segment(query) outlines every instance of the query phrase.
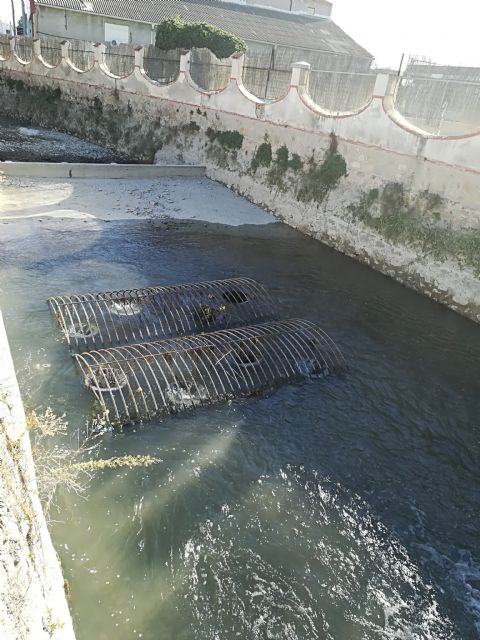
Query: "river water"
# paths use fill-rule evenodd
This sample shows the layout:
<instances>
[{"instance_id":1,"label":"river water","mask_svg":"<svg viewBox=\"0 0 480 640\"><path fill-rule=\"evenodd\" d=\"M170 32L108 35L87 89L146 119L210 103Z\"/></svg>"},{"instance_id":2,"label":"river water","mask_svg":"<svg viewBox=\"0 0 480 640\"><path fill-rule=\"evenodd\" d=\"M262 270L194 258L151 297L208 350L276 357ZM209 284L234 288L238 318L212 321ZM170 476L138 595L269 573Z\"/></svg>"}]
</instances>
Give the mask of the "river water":
<instances>
[{"instance_id":1,"label":"river water","mask_svg":"<svg viewBox=\"0 0 480 640\"><path fill-rule=\"evenodd\" d=\"M0 299L26 405L66 413L72 437L88 420L90 401L44 302L49 295L203 280L242 275L261 280L278 300L282 317L304 317L318 322L341 346L350 364L346 375L287 386L265 397L243 400L109 433L102 437L100 456L149 453L162 461L149 468L100 471L84 497L62 492L51 529L72 593L72 610L79 640L142 639L155 640L231 639L346 640L394 639L471 640L480 636L480 424L480 327L281 224L234 227L195 222L147 221L114 222L42 220L0 224Z\"/></svg>"}]
</instances>

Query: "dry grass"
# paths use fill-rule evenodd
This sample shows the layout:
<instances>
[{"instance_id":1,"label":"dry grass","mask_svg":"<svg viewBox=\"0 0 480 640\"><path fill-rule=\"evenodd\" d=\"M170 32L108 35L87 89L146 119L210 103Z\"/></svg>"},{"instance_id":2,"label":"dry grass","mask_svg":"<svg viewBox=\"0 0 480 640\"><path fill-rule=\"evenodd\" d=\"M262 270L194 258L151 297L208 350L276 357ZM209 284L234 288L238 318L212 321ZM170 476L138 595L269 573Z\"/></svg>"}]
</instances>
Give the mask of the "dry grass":
<instances>
[{"instance_id":1,"label":"dry grass","mask_svg":"<svg viewBox=\"0 0 480 640\"><path fill-rule=\"evenodd\" d=\"M59 489L76 492L79 496L85 493L96 472L105 469L145 467L158 463L158 459L145 455L113 457L108 459L92 458L97 453L100 442L97 428L97 435L91 435L82 444L75 448L71 446L67 434L67 423L64 416L56 416L49 407L42 415L33 411L28 414L27 425L31 435L32 451L36 472L39 496L47 519ZM85 460L88 455L91 459Z\"/></svg>"}]
</instances>

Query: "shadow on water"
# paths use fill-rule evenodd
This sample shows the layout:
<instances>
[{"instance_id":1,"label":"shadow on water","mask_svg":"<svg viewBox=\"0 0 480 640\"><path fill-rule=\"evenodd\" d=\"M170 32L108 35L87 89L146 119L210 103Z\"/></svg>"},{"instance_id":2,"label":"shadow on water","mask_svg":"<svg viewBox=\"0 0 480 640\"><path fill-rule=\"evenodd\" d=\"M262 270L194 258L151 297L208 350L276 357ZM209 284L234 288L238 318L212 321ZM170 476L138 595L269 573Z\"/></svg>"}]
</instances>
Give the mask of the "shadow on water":
<instances>
[{"instance_id":1,"label":"shadow on water","mask_svg":"<svg viewBox=\"0 0 480 640\"><path fill-rule=\"evenodd\" d=\"M80 638L231 638L423 638L473 640L478 634L480 619L479 497L479 327L281 224L235 228L192 222L113 222L45 221L0 226L1 305L4 312L24 395L31 406L49 405L66 414L73 428L88 416L89 400L44 303L48 295L193 281L240 275L261 279L278 299L284 317L303 317L318 321L343 348L351 367L345 376L289 386L269 395L130 428L104 437L101 456L148 452L163 461L148 469L101 472L85 500L65 494L52 531L73 591L73 610Z\"/></svg>"}]
</instances>

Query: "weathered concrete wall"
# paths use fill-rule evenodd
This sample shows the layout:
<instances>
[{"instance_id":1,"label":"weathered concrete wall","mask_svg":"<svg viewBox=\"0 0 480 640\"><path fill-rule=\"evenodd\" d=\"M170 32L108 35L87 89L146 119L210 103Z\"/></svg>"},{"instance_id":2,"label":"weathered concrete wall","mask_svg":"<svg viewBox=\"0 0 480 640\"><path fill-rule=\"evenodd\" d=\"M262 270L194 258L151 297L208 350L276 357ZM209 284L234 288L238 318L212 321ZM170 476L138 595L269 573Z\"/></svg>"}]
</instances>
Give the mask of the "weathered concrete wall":
<instances>
[{"instance_id":1,"label":"weathered concrete wall","mask_svg":"<svg viewBox=\"0 0 480 640\"><path fill-rule=\"evenodd\" d=\"M394 109L390 78L378 75L373 100L355 112L332 114L312 102L308 94L308 65L298 64L293 70L290 89L285 99L267 104L248 93L241 83L242 59L233 60L230 82L222 92L204 92L194 85L189 73L189 54L182 56L178 81L162 86L147 79L142 68L142 50L137 51L135 73L121 79L111 76L102 63L101 48L97 46L95 67L80 75L64 58L60 67L48 68L37 58L29 65L22 64L12 55L3 65L0 88L4 110L42 125L61 127L69 132L100 142L140 159L155 159L162 163L206 163L208 175L227 184L255 202L269 208L288 223L480 321L480 135L446 138L426 134L406 122Z\"/></svg>"},{"instance_id":2,"label":"weathered concrete wall","mask_svg":"<svg viewBox=\"0 0 480 640\"><path fill-rule=\"evenodd\" d=\"M86 33L92 42L105 42L105 23L124 25L128 25L130 42L137 44L147 45L154 42L154 31L151 24L136 22L130 22L119 19L93 15L81 11L75 12L62 10L38 5L36 13L36 33L40 36L55 36L67 39L84 39Z\"/></svg>"},{"instance_id":3,"label":"weathered concrete wall","mask_svg":"<svg viewBox=\"0 0 480 640\"><path fill-rule=\"evenodd\" d=\"M1 461L0 474L0 615L2 640L39 639L74 640L74 634L59 561L52 544L37 493L35 473L25 415L18 387L2 317L0 311L0 457Z\"/></svg>"}]
</instances>

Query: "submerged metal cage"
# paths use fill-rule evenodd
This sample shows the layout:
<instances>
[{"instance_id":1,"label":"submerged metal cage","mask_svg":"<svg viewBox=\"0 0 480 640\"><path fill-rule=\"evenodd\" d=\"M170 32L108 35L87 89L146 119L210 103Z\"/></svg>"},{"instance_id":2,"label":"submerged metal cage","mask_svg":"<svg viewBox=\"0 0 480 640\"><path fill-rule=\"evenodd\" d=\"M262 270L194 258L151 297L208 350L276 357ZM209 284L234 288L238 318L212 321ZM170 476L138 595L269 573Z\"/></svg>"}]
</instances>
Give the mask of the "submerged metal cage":
<instances>
[{"instance_id":1,"label":"submerged metal cage","mask_svg":"<svg viewBox=\"0 0 480 640\"><path fill-rule=\"evenodd\" d=\"M75 351L87 351L91 349L192 334L272 320L277 317L272 299L263 286L254 280L246 278L228 279L198 283L91 294L72 295L51 297L48 302L71 348Z\"/></svg>"},{"instance_id":2,"label":"submerged metal cage","mask_svg":"<svg viewBox=\"0 0 480 640\"><path fill-rule=\"evenodd\" d=\"M94 395L110 423L126 423L174 413L203 405L208 405L237 397L250 396L275 387L283 383L315 374L326 374L342 369L345 363L342 353L331 338L317 325L305 320L287 320L198 335L92 351L74 356L84 375L85 384Z\"/></svg>"}]
</instances>

